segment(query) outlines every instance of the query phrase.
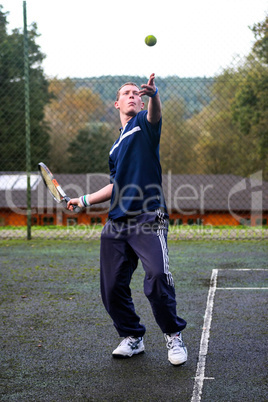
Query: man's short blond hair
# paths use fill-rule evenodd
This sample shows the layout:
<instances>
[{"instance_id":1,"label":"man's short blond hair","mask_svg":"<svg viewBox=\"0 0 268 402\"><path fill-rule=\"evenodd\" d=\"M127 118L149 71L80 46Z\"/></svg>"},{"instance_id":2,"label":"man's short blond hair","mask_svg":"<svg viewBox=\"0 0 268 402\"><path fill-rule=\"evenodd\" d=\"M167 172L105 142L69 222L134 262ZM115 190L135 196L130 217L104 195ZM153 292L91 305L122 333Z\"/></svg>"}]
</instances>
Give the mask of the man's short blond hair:
<instances>
[{"instance_id":1,"label":"man's short blond hair","mask_svg":"<svg viewBox=\"0 0 268 402\"><path fill-rule=\"evenodd\" d=\"M123 84L118 90L116 94L116 101L118 101L120 96L120 91L124 86L128 85L132 85L137 87L139 91L140 89L139 87L136 83L132 82L127 82Z\"/></svg>"}]
</instances>

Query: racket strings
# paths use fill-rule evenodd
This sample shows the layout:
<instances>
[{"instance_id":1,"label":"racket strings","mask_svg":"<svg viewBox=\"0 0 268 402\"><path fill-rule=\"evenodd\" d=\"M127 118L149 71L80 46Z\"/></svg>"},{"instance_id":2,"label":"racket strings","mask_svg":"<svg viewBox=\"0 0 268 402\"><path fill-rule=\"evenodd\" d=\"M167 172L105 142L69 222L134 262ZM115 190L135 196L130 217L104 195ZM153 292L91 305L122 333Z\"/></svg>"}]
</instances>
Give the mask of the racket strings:
<instances>
[{"instance_id":1,"label":"racket strings","mask_svg":"<svg viewBox=\"0 0 268 402\"><path fill-rule=\"evenodd\" d=\"M53 181L49 173L43 168L41 168L42 174L42 175L47 186L49 190L56 200L61 201L62 199L62 198L57 189L57 188L53 182Z\"/></svg>"}]
</instances>

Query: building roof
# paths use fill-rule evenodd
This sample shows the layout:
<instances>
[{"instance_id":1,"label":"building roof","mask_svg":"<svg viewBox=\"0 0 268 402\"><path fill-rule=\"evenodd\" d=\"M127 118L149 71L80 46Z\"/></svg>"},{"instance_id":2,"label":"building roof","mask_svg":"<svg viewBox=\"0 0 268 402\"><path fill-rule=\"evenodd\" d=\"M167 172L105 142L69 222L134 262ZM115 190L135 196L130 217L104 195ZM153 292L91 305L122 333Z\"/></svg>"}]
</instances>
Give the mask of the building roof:
<instances>
[{"instance_id":1,"label":"building roof","mask_svg":"<svg viewBox=\"0 0 268 402\"><path fill-rule=\"evenodd\" d=\"M166 201L169 211L176 211L180 213L192 211L195 213L204 213L210 211L244 211L263 210L268 211L268 183L262 180L261 172L257 172L248 178L244 178L240 176L224 174L212 175L163 175L163 189ZM0 172L0 208L26 208L27 204L27 177L25 172ZM109 183L109 175L105 174L55 174L56 179L70 197L76 197L87 193L91 193L96 191ZM52 198L46 189L38 172L33 172L31 175L31 204L33 208L52 208L56 206L56 202ZM95 206L95 209L109 210L109 201Z\"/></svg>"},{"instance_id":2,"label":"building roof","mask_svg":"<svg viewBox=\"0 0 268 402\"><path fill-rule=\"evenodd\" d=\"M248 211L264 209L268 211L268 182L264 182L261 177L261 173L259 172L249 178L244 178L240 176L224 174L210 175L163 175L163 187L166 198L166 202L170 201L169 207L173 210L180 210L184 211L195 210L203 213L206 211L227 211L231 210Z\"/></svg>"}]
</instances>

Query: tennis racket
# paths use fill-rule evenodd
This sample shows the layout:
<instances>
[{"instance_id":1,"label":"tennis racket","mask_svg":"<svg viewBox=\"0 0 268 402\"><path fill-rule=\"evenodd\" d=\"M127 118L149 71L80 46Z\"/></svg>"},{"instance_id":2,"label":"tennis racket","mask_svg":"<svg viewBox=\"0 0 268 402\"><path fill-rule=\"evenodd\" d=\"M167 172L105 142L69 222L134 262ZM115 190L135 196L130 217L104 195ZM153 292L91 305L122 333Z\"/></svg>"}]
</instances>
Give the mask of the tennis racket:
<instances>
[{"instance_id":1,"label":"tennis racket","mask_svg":"<svg viewBox=\"0 0 268 402\"><path fill-rule=\"evenodd\" d=\"M39 171L41 175L45 185L54 199L57 203L60 203L64 201L67 203L70 199L66 194L62 188L54 177L52 173L46 165L42 162L41 161L38 165ZM76 212L80 212L81 208L76 205L73 205L73 210Z\"/></svg>"}]
</instances>

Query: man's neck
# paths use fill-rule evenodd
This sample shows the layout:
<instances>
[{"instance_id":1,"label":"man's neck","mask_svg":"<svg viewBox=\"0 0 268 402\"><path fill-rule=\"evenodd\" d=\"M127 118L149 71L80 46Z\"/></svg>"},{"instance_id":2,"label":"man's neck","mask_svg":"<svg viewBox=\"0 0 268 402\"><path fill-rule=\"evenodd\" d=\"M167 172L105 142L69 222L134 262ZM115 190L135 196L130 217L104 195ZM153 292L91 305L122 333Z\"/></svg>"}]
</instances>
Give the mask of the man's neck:
<instances>
[{"instance_id":1,"label":"man's neck","mask_svg":"<svg viewBox=\"0 0 268 402\"><path fill-rule=\"evenodd\" d=\"M125 128L126 124L136 115L124 115L126 114L120 116L121 123L123 128Z\"/></svg>"}]
</instances>

